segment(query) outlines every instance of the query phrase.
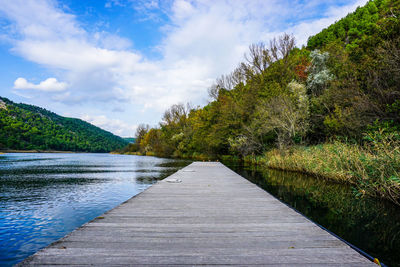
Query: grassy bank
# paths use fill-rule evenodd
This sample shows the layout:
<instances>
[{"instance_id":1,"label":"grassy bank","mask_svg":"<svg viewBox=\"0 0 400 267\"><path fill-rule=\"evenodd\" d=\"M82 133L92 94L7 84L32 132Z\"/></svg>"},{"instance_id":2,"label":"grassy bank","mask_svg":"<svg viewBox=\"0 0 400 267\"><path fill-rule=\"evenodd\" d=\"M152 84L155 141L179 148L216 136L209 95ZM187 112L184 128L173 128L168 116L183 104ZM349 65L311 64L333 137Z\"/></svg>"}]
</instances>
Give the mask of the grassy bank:
<instances>
[{"instance_id":1,"label":"grassy bank","mask_svg":"<svg viewBox=\"0 0 400 267\"><path fill-rule=\"evenodd\" d=\"M267 167L276 169L300 172L327 179L343 183L348 183L354 185L357 196L364 195L378 196L389 200L400 206L400 148L399 143L388 139L370 143L364 146L349 144L337 141L332 143L306 147L302 146L293 147L285 150L279 150L275 149L265 153L262 157L247 158L247 160L254 164L259 164Z\"/></svg>"}]
</instances>

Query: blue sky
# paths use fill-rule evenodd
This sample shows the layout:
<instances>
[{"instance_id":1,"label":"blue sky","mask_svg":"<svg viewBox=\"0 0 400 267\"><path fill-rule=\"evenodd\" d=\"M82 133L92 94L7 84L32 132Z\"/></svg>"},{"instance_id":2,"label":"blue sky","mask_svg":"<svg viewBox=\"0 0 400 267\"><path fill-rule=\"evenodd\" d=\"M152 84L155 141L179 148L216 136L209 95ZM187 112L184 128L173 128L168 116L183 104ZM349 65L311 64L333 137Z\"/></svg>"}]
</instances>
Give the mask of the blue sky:
<instances>
[{"instance_id":1,"label":"blue sky","mask_svg":"<svg viewBox=\"0 0 400 267\"><path fill-rule=\"evenodd\" d=\"M175 103L190 103L195 106L207 104L207 90L216 78L233 70L242 59L250 43L265 42L285 32L296 36L298 46L304 45L309 37L364 4L366 0L289 1L267 0L202 0L196 1L172 0L0 0L0 95L15 101L37 105L65 116L80 118L121 136L133 136L138 123L146 123L155 126L161 119L164 110Z\"/></svg>"}]
</instances>

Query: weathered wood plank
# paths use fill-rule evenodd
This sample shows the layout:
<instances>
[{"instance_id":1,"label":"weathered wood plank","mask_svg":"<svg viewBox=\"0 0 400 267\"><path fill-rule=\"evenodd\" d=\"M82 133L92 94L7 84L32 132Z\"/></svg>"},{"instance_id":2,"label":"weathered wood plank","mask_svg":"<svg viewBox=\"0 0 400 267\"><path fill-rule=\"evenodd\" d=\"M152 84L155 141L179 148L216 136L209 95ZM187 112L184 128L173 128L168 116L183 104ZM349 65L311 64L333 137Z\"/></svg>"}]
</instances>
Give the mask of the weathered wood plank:
<instances>
[{"instance_id":1,"label":"weathered wood plank","mask_svg":"<svg viewBox=\"0 0 400 267\"><path fill-rule=\"evenodd\" d=\"M172 248L166 248L163 250L156 251L152 249L136 249L135 251L131 251L127 248L123 249L109 248L93 248L69 247L67 251L57 248L49 248L41 255L56 255L60 254L67 255L76 255L78 254L82 256L87 255L108 253L113 256L122 255L129 253L133 256L180 256L187 255L185 256L202 255L235 255L250 256L263 255L265 256L277 254L286 256L295 255L299 256L312 253L313 248L287 249L280 249L282 250L272 249L259 250L238 248L204 248L194 251L190 248L183 248L182 250L178 251ZM336 256L353 253L345 247L333 250L329 248L321 248L320 254L323 255L336 254Z\"/></svg>"},{"instance_id":2,"label":"weathered wood plank","mask_svg":"<svg viewBox=\"0 0 400 267\"><path fill-rule=\"evenodd\" d=\"M285 264L289 265L297 263L319 264L334 263L341 263L343 265L353 266L353 263L359 263L359 261L351 255L332 256L319 254L315 255L309 255L311 254L292 256L280 255L258 256L239 256L235 255L221 256L204 255L196 256L140 256L120 255L116 256L108 255L88 255L83 256L79 255L59 255L55 256L49 255L38 255L31 261L33 264L54 265L64 262L64 264L84 265L89 263L96 265L105 265L112 264L117 262L121 264L132 265L180 265L189 263L192 265L201 265L206 264L213 265L228 264L233 265L237 264L246 265L266 265Z\"/></svg>"},{"instance_id":3,"label":"weathered wood plank","mask_svg":"<svg viewBox=\"0 0 400 267\"><path fill-rule=\"evenodd\" d=\"M153 186L144 192L78 229L67 236L23 261L20 265L108 265L112 266L125 265L161 265L165 266L188 265L227 265L248 266L252 265L295 266L376 266L341 241L282 203L266 192L219 163L196 162L181 170ZM180 179L181 183L170 183L171 179Z\"/></svg>"}]
</instances>

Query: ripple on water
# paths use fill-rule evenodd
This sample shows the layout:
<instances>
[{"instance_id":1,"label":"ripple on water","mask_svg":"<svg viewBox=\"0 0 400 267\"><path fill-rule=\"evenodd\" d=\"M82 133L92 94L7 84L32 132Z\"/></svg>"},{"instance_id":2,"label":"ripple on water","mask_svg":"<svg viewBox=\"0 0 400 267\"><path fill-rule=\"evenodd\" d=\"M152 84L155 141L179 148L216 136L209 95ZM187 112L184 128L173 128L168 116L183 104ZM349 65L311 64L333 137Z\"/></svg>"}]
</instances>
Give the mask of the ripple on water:
<instances>
[{"instance_id":1,"label":"ripple on water","mask_svg":"<svg viewBox=\"0 0 400 267\"><path fill-rule=\"evenodd\" d=\"M81 225L91 220L146 189L158 180L168 176L191 162L148 157L102 154L92 154L78 153L74 154L26 153L9 153L0 157L0 266L9 266L18 262L42 248L62 237Z\"/></svg>"}]
</instances>

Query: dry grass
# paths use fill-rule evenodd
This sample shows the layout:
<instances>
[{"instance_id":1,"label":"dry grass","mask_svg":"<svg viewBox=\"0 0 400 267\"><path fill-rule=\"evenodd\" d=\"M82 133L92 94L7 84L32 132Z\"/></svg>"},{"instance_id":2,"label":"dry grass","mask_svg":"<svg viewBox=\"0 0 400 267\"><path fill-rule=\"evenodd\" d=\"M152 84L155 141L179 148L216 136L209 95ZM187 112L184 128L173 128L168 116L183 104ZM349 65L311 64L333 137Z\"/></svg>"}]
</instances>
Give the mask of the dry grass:
<instances>
[{"instance_id":1,"label":"dry grass","mask_svg":"<svg viewBox=\"0 0 400 267\"><path fill-rule=\"evenodd\" d=\"M386 138L376 142L372 142L363 147L356 145L337 142L309 147L295 147L285 150L273 150L266 153L261 162L263 164L271 168L301 172L333 180L344 183L349 183L355 185L357 195L370 195L379 196L390 200L399 205L400 205L400 146L398 142L394 141L390 138Z\"/></svg>"}]
</instances>

